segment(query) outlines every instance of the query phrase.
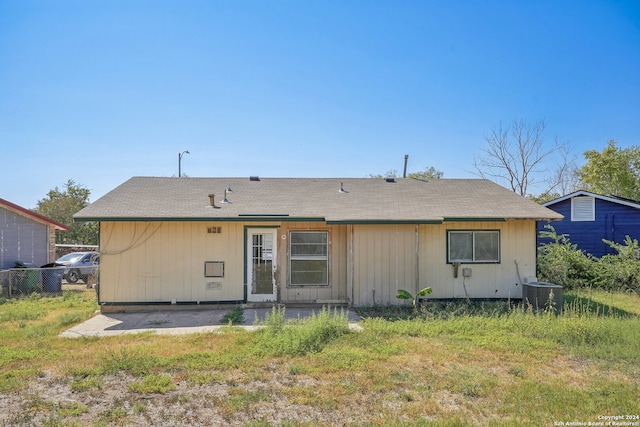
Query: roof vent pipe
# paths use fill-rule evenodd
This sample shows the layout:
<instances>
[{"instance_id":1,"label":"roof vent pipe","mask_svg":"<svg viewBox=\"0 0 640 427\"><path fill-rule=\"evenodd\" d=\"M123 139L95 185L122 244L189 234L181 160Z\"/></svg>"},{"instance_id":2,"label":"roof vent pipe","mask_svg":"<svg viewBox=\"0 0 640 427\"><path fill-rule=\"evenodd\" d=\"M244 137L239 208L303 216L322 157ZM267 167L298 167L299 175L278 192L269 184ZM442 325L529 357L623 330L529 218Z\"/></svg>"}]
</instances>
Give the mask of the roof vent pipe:
<instances>
[{"instance_id":1,"label":"roof vent pipe","mask_svg":"<svg viewBox=\"0 0 640 427\"><path fill-rule=\"evenodd\" d=\"M404 157L404 165L403 178L406 178L407 172L407 167L409 155L407 154L405 154Z\"/></svg>"},{"instance_id":2,"label":"roof vent pipe","mask_svg":"<svg viewBox=\"0 0 640 427\"><path fill-rule=\"evenodd\" d=\"M222 202L221 203L225 204L230 203L228 199L227 198L227 194L228 190L225 189L224 196L224 198Z\"/></svg>"}]
</instances>

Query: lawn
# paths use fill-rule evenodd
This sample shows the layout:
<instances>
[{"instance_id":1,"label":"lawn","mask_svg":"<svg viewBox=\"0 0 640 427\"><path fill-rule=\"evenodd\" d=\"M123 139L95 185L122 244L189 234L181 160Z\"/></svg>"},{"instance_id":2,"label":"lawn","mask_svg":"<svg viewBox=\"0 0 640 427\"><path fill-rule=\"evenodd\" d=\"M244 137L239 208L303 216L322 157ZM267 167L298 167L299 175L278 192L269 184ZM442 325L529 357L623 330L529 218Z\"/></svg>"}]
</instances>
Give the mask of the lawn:
<instances>
[{"instance_id":1,"label":"lawn","mask_svg":"<svg viewBox=\"0 0 640 427\"><path fill-rule=\"evenodd\" d=\"M66 291L62 297L0 301L0 415L0 425L85 426L137 425L346 426L464 426L479 425L552 426L561 424L606 422L610 416L631 416L620 421L639 424L640 368L640 298L636 295L590 291L566 292L564 310L558 316L552 309L538 314L505 302L472 304L429 302L418 311L376 307L362 310L361 332L348 329L346 316L336 310L324 310L312 318L288 324L276 309L257 333L230 326L217 333L170 336L143 334L104 338L64 339L57 333L93 315L97 305L93 291Z\"/></svg>"}]
</instances>

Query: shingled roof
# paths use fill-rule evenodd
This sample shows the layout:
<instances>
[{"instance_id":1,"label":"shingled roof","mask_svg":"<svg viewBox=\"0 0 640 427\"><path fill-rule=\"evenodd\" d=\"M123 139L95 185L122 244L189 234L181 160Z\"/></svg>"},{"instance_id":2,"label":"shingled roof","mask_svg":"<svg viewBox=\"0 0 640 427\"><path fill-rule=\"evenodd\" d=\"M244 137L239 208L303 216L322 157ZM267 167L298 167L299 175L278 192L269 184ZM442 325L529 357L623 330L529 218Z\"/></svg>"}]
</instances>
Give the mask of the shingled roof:
<instances>
[{"instance_id":1,"label":"shingled roof","mask_svg":"<svg viewBox=\"0 0 640 427\"><path fill-rule=\"evenodd\" d=\"M69 229L68 227L51 219L39 214L35 212L15 204L4 199L0 198L0 207L3 207L11 211L16 212L21 215L29 218L37 222L44 224L53 226L55 230L68 231Z\"/></svg>"},{"instance_id":2,"label":"shingled roof","mask_svg":"<svg viewBox=\"0 0 640 427\"><path fill-rule=\"evenodd\" d=\"M76 214L74 218L80 221L163 221L174 220L197 221L262 221L266 220L287 221L324 221L331 223L436 223L449 220L486 220L490 221L513 219L562 220L562 215L514 193L490 181L481 179L438 179L434 180L363 178L201 178L133 177ZM215 195L213 207L209 195Z\"/></svg>"}]
</instances>

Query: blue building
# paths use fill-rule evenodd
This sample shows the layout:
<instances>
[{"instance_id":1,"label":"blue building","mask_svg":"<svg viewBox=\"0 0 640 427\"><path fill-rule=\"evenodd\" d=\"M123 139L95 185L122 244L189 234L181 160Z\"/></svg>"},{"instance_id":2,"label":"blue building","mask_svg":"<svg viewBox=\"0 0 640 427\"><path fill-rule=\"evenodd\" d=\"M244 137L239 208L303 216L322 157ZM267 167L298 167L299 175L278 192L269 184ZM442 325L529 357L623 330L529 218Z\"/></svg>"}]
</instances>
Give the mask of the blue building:
<instances>
[{"instance_id":1,"label":"blue building","mask_svg":"<svg viewBox=\"0 0 640 427\"><path fill-rule=\"evenodd\" d=\"M576 244L579 249L596 257L600 257L606 254L616 254L615 250L602 241L604 239L618 243L623 243L627 235L634 239L640 240L640 202L614 196L605 196L585 191L577 191L543 204L543 206L563 215L564 219L560 221L555 221L551 224L559 235L563 234L567 235L571 243ZM539 221L537 226L538 231L543 230L547 222ZM547 240L538 238L538 245L545 244Z\"/></svg>"}]
</instances>

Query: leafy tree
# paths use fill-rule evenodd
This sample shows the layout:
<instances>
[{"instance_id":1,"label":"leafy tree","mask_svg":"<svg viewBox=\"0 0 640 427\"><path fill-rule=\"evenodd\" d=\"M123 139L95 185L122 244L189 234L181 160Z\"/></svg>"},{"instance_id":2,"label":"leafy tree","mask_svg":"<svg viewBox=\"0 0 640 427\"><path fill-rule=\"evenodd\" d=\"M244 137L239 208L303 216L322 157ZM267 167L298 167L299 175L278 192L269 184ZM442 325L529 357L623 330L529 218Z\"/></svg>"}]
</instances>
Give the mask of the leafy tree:
<instances>
[{"instance_id":1,"label":"leafy tree","mask_svg":"<svg viewBox=\"0 0 640 427\"><path fill-rule=\"evenodd\" d=\"M97 222L77 223L73 221L73 215L80 210L89 204L90 190L71 179L64 185L63 191L56 187L48 192L47 196L37 202L37 206L34 211L69 227L69 232L57 232L56 237L56 243L61 244L81 244L94 245L98 244L98 226Z\"/></svg>"},{"instance_id":2,"label":"leafy tree","mask_svg":"<svg viewBox=\"0 0 640 427\"><path fill-rule=\"evenodd\" d=\"M474 159L474 166L478 175L483 178L490 179L500 184L505 183L515 192L523 196L528 194L529 187L539 182L538 177L547 173L547 168L554 155L562 150L569 152L568 144L560 142L557 137L552 145L545 144L544 132L547 124L543 121L530 124L522 120L514 120L511 125L504 127L501 122L493 128L491 132L485 139L487 146L481 150L484 154Z\"/></svg>"},{"instance_id":3,"label":"leafy tree","mask_svg":"<svg viewBox=\"0 0 640 427\"><path fill-rule=\"evenodd\" d=\"M640 200L640 147L634 146L621 149L616 146L616 141L610 139L604 151L590 150L583 153L587 163L578 170L578 176L584 188L595 193L619 196L636 200Z\"/></svg>"},{"instance_id":4,"label":"leafy tree","mask_svg":"<svg viewBox=\"0 0 640 427\"><path fill-rule=\"evenodd\" d=\"M385 178L389 177L392 178L396 178L398 175L398 171L395 169L390 169L384 174L369 174L365 177L368 178Z\"/></svg>"},{"instance_id":5,"label":"leafy tree","mask_svg":"<svg viewBox=\"0 0 640 427\"><path fill-rule=\"evenodd\" d=\"M407 175L408 178L421 179L426 180L435 179L439 179L443 177L443 172L438 170L432 166L430 167L425 167L425 169L421 171L409 173ZM391 177L395 178L398 177L398 171L395 169L390 169L384 175L380 174L370 174L366 177L371 178L382 178Z\"/></svg>"},{"instance_id":6,"label":"leafy tree","mask_svg":"<svg viewBox=\"0 0 640 427\"><path fill-rule=\"evenodd\" d=\"M410 173L408 175L409 178L420 179L426 180L441 179L443 175L443 172L438 170L431 166L432 167L427 167L422 171Z\"/></svg>"}]
</instances>

